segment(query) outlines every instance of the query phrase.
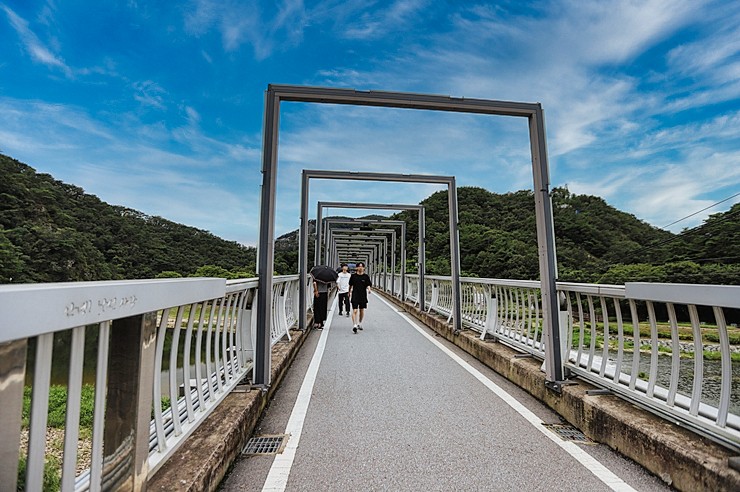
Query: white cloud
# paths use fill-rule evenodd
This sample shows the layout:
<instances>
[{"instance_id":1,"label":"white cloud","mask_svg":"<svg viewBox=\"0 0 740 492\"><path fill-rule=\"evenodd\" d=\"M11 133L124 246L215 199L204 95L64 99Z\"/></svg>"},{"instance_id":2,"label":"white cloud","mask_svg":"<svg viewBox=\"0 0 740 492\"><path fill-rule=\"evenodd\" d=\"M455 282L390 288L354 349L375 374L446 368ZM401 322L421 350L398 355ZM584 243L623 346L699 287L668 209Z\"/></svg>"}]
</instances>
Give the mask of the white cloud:
<instances>
[{"instance_id":1,"label":"white cloud","mask_svg":"<svg viewBox=\"0 0 740 492\"><path fill-rule=\"evenodd\" d=\"M221 35L223 49L227 52L234 52L245 44L252 45L255 59L260 60L268 58L275 50L297 45L302 40L303 29L307 21L302 0L284 0L278 4L274 13L266 16L258 2L239 2L231 0L193 0L194 9L185 16L185 31L196 36L202 36L215 28Z\"/></svg>"},{"instance_id":2,"label":"white cloud","mask_svg":"<svg viewBox=\"0 0 740 492\"><path fill-rule=\"evenodd\" d=\"M146 79L146 81L136 82L132 86L135 92L133 96L135 100L142 104L144 106L152 107L161 110L166 110L165 99L167 92L155 82Z\"/></svg>"},{"instance_id":3,"label":"white cloud","mask_svg":"<svg viewBox=\"0 0 740 492\"><path fill-rule=\"evenodd\" d=\"M734 194L740 187L740 149L728 152L718 152L706 147L692 147L683 154L668 161L663 159L651 163L650 167L645 166L625 165L617 169L599 173L599 180L574 180L567 183L570 190L575 193L597 195L605 198L613 205L617 202L621 203L621 208L656 226L663 226L708 206L727 196ZM713 208L669 227L675 232L698 225L710 214L727 208L733 203L729 202L722 205L719 209Z\"/></svg>"},{"instance_id":4,"label":"white cloud","mask_svg":"<svg viewBox=\"0 0 740 492\"><path fill-rule=\"evenodd\" d=\"M716 81L722 82L726 81L727 69L735 70L737 63L737 57L740 50L740 40L736 34L740 26L740 4L727 3L720 8L708 9L703 23L711 27L702 39L680 44L669 51L667 55L667 63L674 74L695 77L708 77Z\"/></svg>"},{"instance_id":5,"label":"white cloud","mask_svg":"<svg viewBox=\"0 0 740 492\"><path fill-rule=\"evenodd\" d=\"M736 110L710 109L708 118L685 125L677 113L689 108L700 108L740 98L740 85L737 32L740 27L740 5L722 10L713 2L655 0L644 2L577 2L543 3L536 15L511 15L501 6L472 7L451 16L452 29L417 36L400 54L376 60L367 70L337 67L317 73L316 80L363 89L363 79L373 88L542 103L545 110L553 183L567 183L573 191L604 196L613 204L661 226L712 203L720 189L740 186L734 170L738 167L740 121ZM512 140L514 133L498 133L494 127L476 132L476 125L464 120L452 128L457 132L476 136L449 150L431 143L430 154L452 161L460 152L472 162L468 166L452 165L462 183L478 182L472 176L496 173L502 160L510 165L503 177L496 176L496 182L530 188L531 172L527 167L529 156L527 139ZM393 138L403 125L421 134L429 130L410 119L392 120L385 145L359 145L350 136L380 136L383 123L369 118L363 128L350 129L321 123L301 135L311 137L321 128L344 145L343 152L361 162L364 155L383 156L396 167L390 142L397 146L399 156L414 156L413 143L404 144ZM641 74L634 64L647 52L676 39L691 39L667 54L663 65L659 51L650 55L656 62L649 73ZM314 138L306 138L287 155L299 162L302 156L330 155L336 145L319 145ZM473 155L492 151L472 141L500 141L493 149L507 157L490 163ZM440 141L441 132L430 132L431 140ZM500 191L482 182L481 186ZM695 217L695 224L706 214Z\"/></svg>"},{"instance_id":6,"label":"white cloud","mask_svg":"<svg viewBox=\"0 0 740 492\"><path fill-rule=\"evenodd\" d=\"M343 36L347 38L365 40L378 38L403 29L416 20L420 11L429 5L428 0L395 0L385 9L372 9L373 5L356 20L348 24L344 29Z\"/></svg>"},{"instance_id":7,"label":"white cloud","mask_svg":"<svg viewBox=\"0 0 740 492\"><path fill-rule=\"evenodd\" d=\"M256 242L260 212L254 204L259 202L259 143L243 138L227 141L211 138L189 123L172 131L162 124L146 125L132 114L117 114L115 118L95 119L82 109L66 105L0 98L0 151L24 162L42 172L48 172L56 178L81 187L109 203L125 206L210 231L225 238L251 244ZM186 109L192 119L197 113L193 108Z\"/></svg>"},{"instance_id":8,"label":"white cloud","mask_svg":"<svg viewBox=\"0 0 740 492\"><path fill-rule=\"evenodd\" d=\"M31 30L27 21L19 16L7 6L2 5L2 8L5 12L11 25L18 35L25 50L31 57L35 61L51 68L55 68L60 70L68 77L72 77L72 71L62 58L57 55L39 39L37 35Z\"/></svg>"},{"instance_id":9,"label":"white cloud","mask_svg":"<svg viewBox=\"0 0 740 492\"><path fill-rule=\"evenodd\" d=\"M188 123L192 126L197 126L201 119L200 114L193 108L189 106L185 106L185 110L187 117Z\"/></svg>"}]
</instances>

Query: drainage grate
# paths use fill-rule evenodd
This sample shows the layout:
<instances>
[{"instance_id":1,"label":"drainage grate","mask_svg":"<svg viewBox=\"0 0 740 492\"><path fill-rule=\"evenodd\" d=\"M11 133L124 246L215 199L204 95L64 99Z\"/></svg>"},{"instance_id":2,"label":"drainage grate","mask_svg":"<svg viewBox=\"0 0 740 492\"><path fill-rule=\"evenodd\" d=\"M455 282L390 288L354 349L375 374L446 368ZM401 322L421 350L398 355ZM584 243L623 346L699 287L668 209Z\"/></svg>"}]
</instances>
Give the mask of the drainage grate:
<instances>
[{"instance_id":1,"label":"drainage grate","mask_svg":"<svg viewBox=\"0 0 740 492\"><path fill-rule=\"evenodd\" d=\"M569 441L584 444L594 444L596 443L586 436L578 429L570 424L556 423L548 424L543 422L543 425L552 431L565 441Z\"/></svg>"},{"instance_id":2,"label":"drainage grate","mask_svg":"<svg viewBox=\"0 0 740 492\"><path fill-rule=\"evenodd\" d=\"M288 434L284 434L280 435L266 435L253 437L248 442L242 452L244 454L258 455L271 454L280 454L284 449L289 436Z\"/></svg>"}]
</instances>

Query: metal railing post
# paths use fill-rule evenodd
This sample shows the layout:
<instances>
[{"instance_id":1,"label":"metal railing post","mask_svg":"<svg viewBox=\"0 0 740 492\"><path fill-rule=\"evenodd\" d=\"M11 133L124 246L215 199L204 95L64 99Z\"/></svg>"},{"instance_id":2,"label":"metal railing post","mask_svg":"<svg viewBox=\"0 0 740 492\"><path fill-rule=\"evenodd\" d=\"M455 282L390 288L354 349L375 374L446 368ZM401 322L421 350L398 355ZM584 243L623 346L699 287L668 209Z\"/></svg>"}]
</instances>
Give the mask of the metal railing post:
<instances>
[{"instance_id":1,"label":"metal railing post","mask_svg":"<svg viewBox=\"0 0 740 492\"><path fill-rule=\"evenodd\" d=\"M548 342L545 348L545 357L547 361L546 386L559 393L565 378L560 339L559 320L559 303L556 286L557 274L556 249L551 199L549 188L550 182L545 135L544 114L539 103L534 111L529 117L529 127L533 172L536 221L544 329L547 333Z\"/></svg>"},{"instance_id":2,"label":"metal railing post","mask_svg":"<svg viewBox=\"0 0 740 492\"><path fill-rule=\"evenodd\" d=\"M308 295L307 290L308 276L307 266L308 244L308 210L309 188L309 180L305 170L302 173L300 219L299 246L299 264L300 286L301 292L299 306L299 313L298 317L299 323L298 328L305 331L307 327L307 318L308 304L307 299Z\"/></svg>"},{"instance_id":3,"label":"metal railing post","mask_svg":"<svg viewBox=\"0 0 740 492\"><path fill-rule=\"evenodd\" d=\"M253 383L264 388L269 387L271 375L270 311L272 304L272 289L274 270L274 235L276 200L277 158L280 100L269 87L265 94L265 106L263 128L262 183L261 187L259 243L257 255L258 290L260 294L257 300L257 329L253 377Z\"/></svg>"},{"instance_id":4,"label":"metal railing post","mask_svg":"<svg viewBox=\"0 0 740 492\"><path fill-rule=\"evenodd\" d=\"M495 287L492 287L486 290L486 319L484 328L482 331L480 339L484 340L487 334L492 332L495 333L498 323L498 301L496 295L496 291Z\"/></svg>"},{"instance_id":5,"label":"metal railing post","mask_svg":"<svg viewBox=\"0 0 740 492\"><path fill-rule=\"evenodd\" d=\"M0 408L0 435L0 484L7 486L7 490L16 491L22 416L22 412L27 346L27 338L8 342L0 343L0 383L0 399L1 403Z\"/></svg>"},{"instance_id":6,"label":"metal railing post","mask_svg":"<svg viewBox=\"0 0 740 492\"><path fill-rule=\"evenodd\" d=\"M108 365L108 382L105 417L102 489L107 490L122 490L145 491L147 486L150 427L152 403L157 313L150 313L114 320L111 335ZM178 418L177 402L173 401L172 411L174 418ZM162 315L167 316L168 310Z\"/></svg>"}]
</instances>

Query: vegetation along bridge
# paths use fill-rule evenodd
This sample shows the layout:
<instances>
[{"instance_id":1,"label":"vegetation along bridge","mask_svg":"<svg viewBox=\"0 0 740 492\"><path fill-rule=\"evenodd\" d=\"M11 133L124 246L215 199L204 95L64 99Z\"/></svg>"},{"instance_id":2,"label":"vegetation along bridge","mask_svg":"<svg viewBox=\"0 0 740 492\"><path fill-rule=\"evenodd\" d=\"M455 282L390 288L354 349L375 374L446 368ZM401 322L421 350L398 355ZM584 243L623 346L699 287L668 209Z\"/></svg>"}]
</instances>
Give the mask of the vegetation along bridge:
<instances>
[{"instance_id":1,"label":"vegetation along bridge","mask_svg":"<svg viewBox=\"0 0 740 492\"><path fill-rule=\"evenodd\" d=\"M266 98L259 277L247 279L200 278L6 285L0 286L0 490L375 490L668 490L740 490L740 371L739 353L740 286L637 283L614 285L558 282L543 125L540 105L416 95L270 85ZM530 128L541 281L461 277L460 272L455 177L304 171L299 267L297 275L273 276L277 122L282 101L355 104L526 117ZM350 319L338 315L333 297L325 330L310 330L312 295L308 278L308 187L310 178L447 183L450 225L451 276L424 275L424 207L401 205L395 208L418 212L417 273L406 272L406 224L380 220L360 226L318 218L314 263L354 257L366 261L375 287L362 330L354 334ZM331 202L333 207L362 205ZM396 207L377 203L366 208Z\"/></svg>"}]
</instances>

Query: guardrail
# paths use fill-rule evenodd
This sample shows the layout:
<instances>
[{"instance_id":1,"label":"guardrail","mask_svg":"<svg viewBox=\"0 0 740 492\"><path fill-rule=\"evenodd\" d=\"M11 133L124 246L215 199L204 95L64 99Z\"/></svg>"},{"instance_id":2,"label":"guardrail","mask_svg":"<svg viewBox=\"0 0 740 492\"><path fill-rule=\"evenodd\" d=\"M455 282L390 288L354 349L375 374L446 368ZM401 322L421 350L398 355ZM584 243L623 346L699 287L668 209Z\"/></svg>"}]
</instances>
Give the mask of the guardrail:
<instances>
[{"instance_id":1,"label":"guardrail","mask_svg":"<svg viewBox=\"0 0 740 492\"><path fill-rule=\"evenodd\" d=\"M559 282L561 349L566 367L571 373L643 407L660 416L683 425L732 449L740 452L740 330L728 323L728 315L736 325L740 315L740 286L629 283L624 286ZM546 340L543 332L540 281L464 278L462 282L462 321L466 327L544 360ZM450 277L426 276L424 290L426 309L451 318L452 312L452 290ZM406 298L416 305L419 298L418 275L407 275Z\"/></svg>"},{"instance_id":2,"label":"guardrail","mask_svg":"<svg viewBox=\"0 0 740 492\"><path fill-rule=\"evenodd\" d=\"M20 461L25 466L25 490L43 490L46 464L50 390L53 377L62 379L67 388L61 484L61 491L97 490L130 487L136 490L153 475L220 402L251 371L256 323L252 310L257 294L257 280L191 279L150 280L12 285L0 285L0 310L3 314L0 348L0 483L15 491ZM297 320L299 276L275 277L271 330L272 345L287 335ZM91 442L90 467L79 472L78 455L83 378L94 383L91 430L85 430ZM26 427L22 421L24 387L32 388ZM28 432L27 451L19 456L21 435Z\"/></svg>"}]
</instances>

